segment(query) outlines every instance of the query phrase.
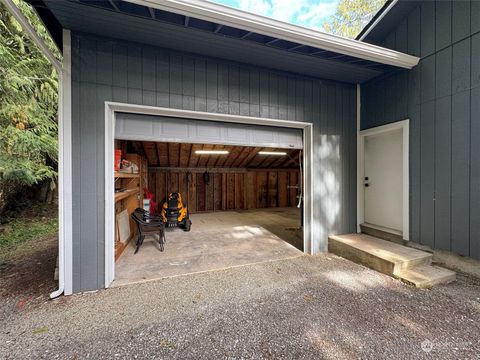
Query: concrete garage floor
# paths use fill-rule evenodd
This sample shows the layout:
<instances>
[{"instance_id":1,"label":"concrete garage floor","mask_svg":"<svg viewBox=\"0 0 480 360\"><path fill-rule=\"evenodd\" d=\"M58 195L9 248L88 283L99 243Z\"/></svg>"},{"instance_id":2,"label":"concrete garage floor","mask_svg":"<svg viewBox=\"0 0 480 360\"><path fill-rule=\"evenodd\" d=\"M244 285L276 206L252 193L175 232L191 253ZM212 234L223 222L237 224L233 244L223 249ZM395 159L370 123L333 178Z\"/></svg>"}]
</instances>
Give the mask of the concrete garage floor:
<instances>
[{"instance_id":1,"label":"concrete garage floor","mask_svg":"<svg viewBox=\"0 0 480 360\"><path fill-rule=\"evenodd\" d=\"M282 208L278 209L265 209L242 211L232 211L198 214L191 214L192 228L190 232L185 232L179 229L167 229L166 234L167 242L164 253L159 251L153 236L147 237L138 253L134 255L135 241L132 240L116 264L115 280L112 286L119 286L132 283L148 281L169 277L222 269L250 264L302 256L302 251L294 247L302 248L303 242L301 231L294 231L299 224L300 211L296 208Z\"/></svg>"},{"instance_id":2,"label":"concrete garage floor","mask_svg":"<svg viewBox=\"0 0 480 360\"><path fill-rule=\"evenodd\" d=\"M18 299L0 300L0 359L258 359L478 359L480 352L480 281L459 274L457 282L429 290L416 289L387 276L333 255L324 254L316 256L306 256L172 278L67 297L45 302L35 307L17 307Z\"/></svg>"}]
</instances>

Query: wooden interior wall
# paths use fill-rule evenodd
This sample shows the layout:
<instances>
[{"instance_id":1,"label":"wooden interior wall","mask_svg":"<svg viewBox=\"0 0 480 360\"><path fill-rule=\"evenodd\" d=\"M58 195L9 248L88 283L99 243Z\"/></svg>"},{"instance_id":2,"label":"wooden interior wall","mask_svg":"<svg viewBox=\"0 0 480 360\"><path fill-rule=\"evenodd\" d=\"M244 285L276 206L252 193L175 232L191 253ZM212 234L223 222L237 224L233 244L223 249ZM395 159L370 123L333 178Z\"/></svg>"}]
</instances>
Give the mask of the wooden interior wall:
<instances>
[{"instance_id":1,"label":"wooden interior wall","mask_svg":"<svg viewBox=\"0 0 480 360\"><path fill-rule=\"evenodd\" d=\"M167 171L149 171L149 188L155 195L155 201L161 204L165 200L166 192L180 192L186 202L188 197L190 213L215 211L283 207L288 207L297 205L297 187L299 180L299 171L295 170L280 171L242 171L236 172L232 171L226 172L209 173L209 181L205 181L204 173L179 171L179 172ZM190 180L186 181L188 175Z\"/></svg>"}]
</instances>

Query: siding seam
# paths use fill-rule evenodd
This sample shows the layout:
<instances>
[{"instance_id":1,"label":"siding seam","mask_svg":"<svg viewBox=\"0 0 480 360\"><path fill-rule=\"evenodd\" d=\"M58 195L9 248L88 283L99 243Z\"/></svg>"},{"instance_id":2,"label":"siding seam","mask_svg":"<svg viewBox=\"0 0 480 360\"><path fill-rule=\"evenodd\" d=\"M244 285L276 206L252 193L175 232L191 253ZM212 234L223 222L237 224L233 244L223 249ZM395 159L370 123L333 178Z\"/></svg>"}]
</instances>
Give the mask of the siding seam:
<instances>
[{"instance_id":1,"label":"siding seam","mask_svg":"<svg viewBox=\"0 0 480 360\"><path fill-rule=\"evenodd\" d=\"M450 209L450 213L449 224L450 222L449 231L449 250L451 251L453 246L452 241L452 224L453 226L452 217L452 213L453 193L452 189L453 179L453 151L452 147L453 143L453 53L454 55L453 49L453 45L450 54L450 58L451 63L450 70L451 75L450 76L450 98L451 96L450 103L451 101L450 110L450 170ZM453 0L451 3L451 8L450 15L451 19L450 23L451 39L453 36Z\"/></svg>"},{"instance_id":2,"label":"siding seam","mask_svg":"<svg viewBox=\"0 0 480 360\"><path fill-rule=\"evenodd\" d=\"M433 244L433 248L435 248L437 239L436 238L437 233L436 230L436 224L437 202L436 200L437 196L437 188L436 171L437 167L436 158L437 157L436 150L437 141L436 140L437 118L436 114L437 104L437 98L436 94L437 84L437 62L436 53L437 55L436 46L436 32L437 34L436 20L437 2L434 2L434 17L433 22L434 32L433 36L434 46L434 51L432 55L435 55L434 60L434 74L433 87L435 95L434 102L433 104L434 108L433 117L434 115L433 124L433 186L433 200L432 198L433 206Z\"/></svg>"},{"instance_id":3,"label":"siding seam","mask_svg":"<svg viewBox=\"0 0 480 360\"><path fill-rule=\"evenodd\" d=\"M422 53L422 43L421 39L422 21L422 7L420 4L419 9L419 32L420 30L419 54L421 58L419 62L420 69L418 83L419 81L419 98L420 102L419 107L419 116L420 122L418 127L419 135L418 133L419 141L418 149L419 151L419 165L418 172L419 180L418 184L419 188L419 195L418 203L419 201L418 218L418 234L419 238L418 241L420 244L424 244L422 237L422 154L422 133L421 129L422 109L422 80L423 76L422 73L424 70L424 58L421 57Z\"/></svg>"},{"instance_id":4,"label":"siding seam","mask_svg":"<svg viewBox=\"0 0 480 360\"><path fill-rule=\"evenodd\" d=\"M470 56L469 69L469 75L468 79L470 84L469 85L469 147L469 177L468 196L469 200L468 209L469 209L468 214L468 248L467 253L470 257L471 245L471 222L472 214L471 216L472 204L471 190L472 182L472 121L472 84L471 80L472 72L472 51L473 53L472 44L473 46L472 35L470 38L470 51L469 58ZM471 15L470 17L469 29L471 29Z\"/></svg>"}]
</instances>

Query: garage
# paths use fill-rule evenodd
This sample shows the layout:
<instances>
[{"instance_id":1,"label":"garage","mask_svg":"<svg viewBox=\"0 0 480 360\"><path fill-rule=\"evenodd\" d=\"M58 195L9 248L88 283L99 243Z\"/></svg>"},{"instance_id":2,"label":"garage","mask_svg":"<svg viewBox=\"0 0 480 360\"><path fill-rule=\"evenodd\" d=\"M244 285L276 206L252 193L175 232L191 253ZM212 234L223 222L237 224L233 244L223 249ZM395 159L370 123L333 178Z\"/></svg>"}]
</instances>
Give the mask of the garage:
<instances>
[{"instance_id":1,"label":"garage","mask_svg":"<svg viewBox=\"0 0 480 360\"><path fill-rule=\"evenodd\" d=\"M121 112L114 114L114 162L122 161L112 173L114 178L113 208L114 212L114 278L111 287L175 276L301 256L305 250L303 225L304 131L300 128L247 124L231 121L221 121ZM156 232L149 234L139 243L138 226L131 214L138 208L144 208L153 216L162 217L162 206L172 193L180 193L182 206L187 209L191 228L186 229L180 222L178 226L164 228L165 244L161 244L161 235Z\"/></svg>"},{"instance_id":2,"label":"garage","mask_svg":"<svg viewBox=\"0 0 480 360\"><path fill-rule=\"evenodd\" d=\"M54 63L59 75L59 255L59 286L51 297L111 287L116 277L115 253L116 229L115 197L129 195L115 193L115 187L121 190L129 180L117 180L113 170L116 140L175 144L181 150L182 144L257 147L284 150L290 150L289 132L294 129L302 140L302 178L303 252L312 255L328 251L328 235L357 232L357 191L361 180L357 179L357 138L360 125L360 84L398 69L410 69L419 62L417 57L358 41L343 39L314 30L306 29L208 2L193 4L189 2L132 0L121 2L121 6L112 8L112 1L57 1L33 2L63 55L61 64L43 45L44 54ZM269 209L208 209L211 203L205 200L205 210L191 216ZM121 125L123 115L157 117L157 121L130 120ZM174 121L195 123L193 135ZM143 155L127 144L126 154ZM144 172L148 180L150 166L147 161ZM238 202L248 203L245 196L238 196ZM217 123L214 128L204 125L209 122ZM160 197L155 184L154 198ZM203 180L204 171L195 175ZM199 229L197 220L191 230ZM138 254L144 253L148 240ZM167 246L163 256L173 249ZM44 42L35 36L40 45ZM289 202L287 208L294 209Z\"/></svg>"}]
</instances>

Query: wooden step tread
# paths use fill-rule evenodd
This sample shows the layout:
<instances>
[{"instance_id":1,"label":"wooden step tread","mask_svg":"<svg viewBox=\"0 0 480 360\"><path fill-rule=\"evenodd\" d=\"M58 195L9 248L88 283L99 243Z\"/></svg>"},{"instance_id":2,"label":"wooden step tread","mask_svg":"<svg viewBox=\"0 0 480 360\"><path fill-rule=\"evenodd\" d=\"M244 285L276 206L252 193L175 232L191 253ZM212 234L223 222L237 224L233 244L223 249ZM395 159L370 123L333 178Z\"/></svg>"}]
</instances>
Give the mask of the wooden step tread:
<instances>
[{"instance_id":1,"label":"wooden step tread","mask_svg":"<svg viewBox=\"0 0 480 360\"><path fill-rule=\"evenodd\" d=\"M364 234L348 234L346 235L340 235L330 236L330 239L335 241L340 242L353 248L372 255L388 262L399 265L406 263L412 263L412 265L416 265L421 264L424 260L426 264L431 260L432 254L395 243Z\"/></svg>"},{"instance_id":2,"label":"wooden step tread","mask_svg":"<svg viewBox=\"0 0 480 360\"><path fill-rule=\"evenodd\" d=\"M456 273L447 269L436 266L428 265L421 265L413 268L400 271L395 276L405 282L415 286L419 288L429 288L436 285L441 284L446 284L452 282L456 280Z\"/></svg>"},{"instance_id":3,"label":"wooden step tread","mask_svg":"<svg viewBox=\"0 0 480 360\"><path fill-rule=\"evenodd\" d=\"M420 288L428 288L440 284L455 281L456 277L455 272L436 266L431 265L432 254L419 250L364 234L348 234L344 235L335 235L329 237L329 251L357 263L371 268L375 270L400 279L405 282Z\"/></svg>"}]
</instances>

